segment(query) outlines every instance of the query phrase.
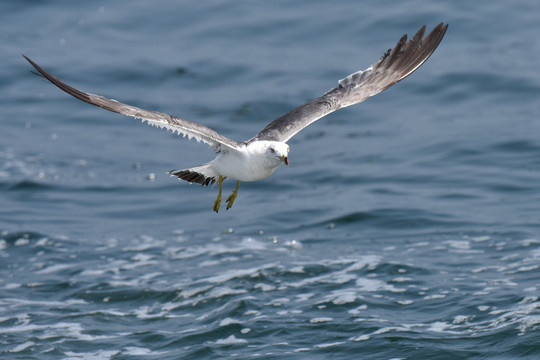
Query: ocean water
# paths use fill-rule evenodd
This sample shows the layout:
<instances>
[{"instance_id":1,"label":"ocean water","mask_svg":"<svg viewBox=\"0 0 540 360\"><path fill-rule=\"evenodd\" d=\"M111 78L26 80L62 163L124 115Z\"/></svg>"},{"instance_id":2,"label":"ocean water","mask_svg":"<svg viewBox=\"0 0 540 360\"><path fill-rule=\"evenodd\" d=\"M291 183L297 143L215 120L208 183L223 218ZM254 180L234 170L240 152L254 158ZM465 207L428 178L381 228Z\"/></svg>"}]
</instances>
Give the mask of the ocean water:
<instances>
[{"instance_id":1,"label":"ocean water","mask_svg":"<svg viewBox=\"0 0 540 360\"><path fill-rule=\"evenodd\" d=\"M141 1L81 2L57 1L5 1L0 4L0 92L0 358L11 359L538 359L540 355L540 94L540 4L536 1L453 1L446 4L424 0L401 2L316 1L302 2ZM364 103L335 113L305 129L291 140L290 164L261 182L242 183L233 209L215 214L211 209L218 190L189 184L168 176L167 170L194 166L214 158L210 148L75 100L31 73L23 53L63 80L83 90L201 122L236 140L249 139L276 117L335 86L337 80L374 62L405 33L411 35L424 24L430 29L442 21L450 28L434 55L409 78ZM223 192L233 191L234 181L227 181Z\"/></svg>"}]
</instances>

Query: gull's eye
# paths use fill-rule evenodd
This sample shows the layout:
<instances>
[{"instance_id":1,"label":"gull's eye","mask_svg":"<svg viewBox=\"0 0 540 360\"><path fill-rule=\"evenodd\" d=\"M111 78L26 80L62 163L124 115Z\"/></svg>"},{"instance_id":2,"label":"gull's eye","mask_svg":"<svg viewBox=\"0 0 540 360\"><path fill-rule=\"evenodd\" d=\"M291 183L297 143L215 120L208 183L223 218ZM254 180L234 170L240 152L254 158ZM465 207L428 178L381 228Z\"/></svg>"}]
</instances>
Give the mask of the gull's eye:
<instances>
[{"instance_id":1,"label":"gull's eye","mask_svg":"<svg viewBox=\"0 0 540 360\"><path fill-rule=\"evenodd\" d=\"M275 153L275 152L274 148L269 148L271 152L271 153Z\"/></svg>"}]
</instances>

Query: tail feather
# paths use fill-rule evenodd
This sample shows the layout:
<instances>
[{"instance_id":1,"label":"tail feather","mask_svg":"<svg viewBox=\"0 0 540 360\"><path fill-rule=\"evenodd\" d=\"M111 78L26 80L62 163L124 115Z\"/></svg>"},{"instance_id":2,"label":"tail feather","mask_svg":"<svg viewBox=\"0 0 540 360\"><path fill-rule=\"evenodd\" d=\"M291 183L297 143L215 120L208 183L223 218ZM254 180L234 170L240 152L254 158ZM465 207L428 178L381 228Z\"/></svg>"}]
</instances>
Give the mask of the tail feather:
<instances>
[{"instance_id":1,"label":"tail feather","mask_svg":"<svg viewBox=\"0 0 540 360\"><path fill-rule=\"evenodd\" d=\"M190 183L197 183L203 186L207 186L216 182L216 177L219 175L214 172L209 163L188 169L177 169L169 171L169 175L170 174L177 177Z\"/></svg>"}]
</instances>

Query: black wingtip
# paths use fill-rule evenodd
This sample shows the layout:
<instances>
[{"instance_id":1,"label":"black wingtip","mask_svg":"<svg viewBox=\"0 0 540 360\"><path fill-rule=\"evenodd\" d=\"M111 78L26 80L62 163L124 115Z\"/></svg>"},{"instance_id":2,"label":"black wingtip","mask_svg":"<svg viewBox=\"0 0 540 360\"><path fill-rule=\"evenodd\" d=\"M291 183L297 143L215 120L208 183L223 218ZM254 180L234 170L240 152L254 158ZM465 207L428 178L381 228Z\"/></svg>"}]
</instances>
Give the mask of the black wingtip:
<instances>
[{"instance_id":1,"label":"black wingtip","mask_svg":"<svg viewBox=\"0 0 540 360\"><path fill-rule=\"evenodd\" d=\"M443 27L441 29L442 34L443 34L447 31L449 24L445 24L444 26L442 22L438 25Z\"/></svg>"},{"instance_id":2,"label":"black wingtip","mask_svg":"<svg viewBox=\"0 0 540 360\"><path fill-rule=\"evenodd\" d=\"M31 71L32 73L41 77L45 77L43 73L44 71L43 69L28 57L26 55L22 54L21 54L23 58L29 62L34 68L38 72L32 71Z\"/></svg>"},{"instance_id":3,"label":"black wingtip","mask_svg":"<svg viewBox=\"0 0 540 360\"><path fill-rule=\"evenodd\" d=\"M39 67L36 63L33 62L30 58L23 54L20 55L26 60L36 69ZM45 78L42 73L38 71L30 70L30 74L31 73L42 78Z\"/></svg>"},{"instance_id":4,"label":"black wingtip","mask_svg":"<svg viewBox=\"0 0 540 360\"><path fill-rule=\"evenodd\" d=\"M21 56L29 62L32 66L37 67L38 67L36 63L35 63L28 57L24 54L21 54Z\"/></svg>"}]
</instances>

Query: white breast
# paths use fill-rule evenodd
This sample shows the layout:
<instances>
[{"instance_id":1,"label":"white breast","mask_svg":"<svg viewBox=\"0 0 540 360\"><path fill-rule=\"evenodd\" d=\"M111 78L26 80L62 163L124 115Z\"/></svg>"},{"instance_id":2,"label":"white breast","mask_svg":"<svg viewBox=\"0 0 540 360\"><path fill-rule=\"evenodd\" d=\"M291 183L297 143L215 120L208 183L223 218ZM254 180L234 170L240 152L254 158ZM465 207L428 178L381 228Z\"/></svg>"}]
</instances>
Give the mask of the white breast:
<instances>
[{"instance_id":1,"label":"white breast","mask_svg":"<svg viewBox=\"0 0 540 360\"><path fill-rule=\"evenodd\" d=\"M241 151L230 151L220 154L217 158L212 161L213 168L222 176L242 181L255 181L263 179L271 175L281 163L275 156L270 156L266 148L252 146L241 149Z\"/></svg>"}]
</instances>

